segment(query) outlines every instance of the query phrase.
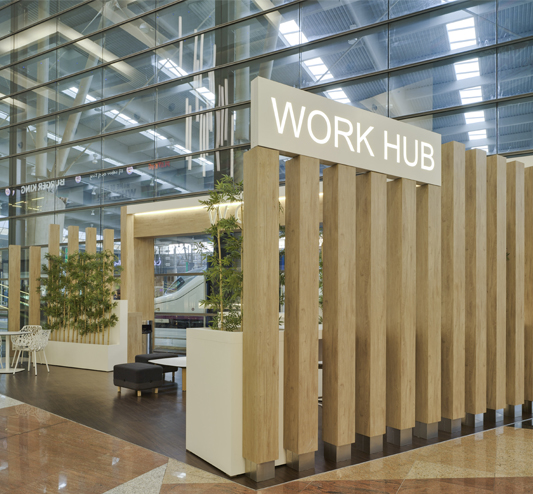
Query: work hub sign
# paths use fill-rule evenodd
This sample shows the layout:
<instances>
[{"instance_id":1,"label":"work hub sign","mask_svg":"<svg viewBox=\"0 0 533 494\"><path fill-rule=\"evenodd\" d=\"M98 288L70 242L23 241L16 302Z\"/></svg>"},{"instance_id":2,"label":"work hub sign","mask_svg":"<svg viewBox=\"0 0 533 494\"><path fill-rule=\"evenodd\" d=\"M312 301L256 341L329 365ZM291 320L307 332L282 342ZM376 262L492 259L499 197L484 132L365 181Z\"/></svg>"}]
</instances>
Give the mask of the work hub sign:
<instances>
[{"instance_id":1,"label":"work hub sign","mask_svg":"<svg viewBox=\"0 0 533 494\"><path fill-rule=\"evenodd\" d=\"M252 132L251 145L275 149L290 155L303 155L317 158L326 163L336 163L353 166L363 171L374 171L393 177L401 177L429 184L441 186L441 135L316 95L259 77L252 82L251 128Z\"/></svg>"}]
</instances>

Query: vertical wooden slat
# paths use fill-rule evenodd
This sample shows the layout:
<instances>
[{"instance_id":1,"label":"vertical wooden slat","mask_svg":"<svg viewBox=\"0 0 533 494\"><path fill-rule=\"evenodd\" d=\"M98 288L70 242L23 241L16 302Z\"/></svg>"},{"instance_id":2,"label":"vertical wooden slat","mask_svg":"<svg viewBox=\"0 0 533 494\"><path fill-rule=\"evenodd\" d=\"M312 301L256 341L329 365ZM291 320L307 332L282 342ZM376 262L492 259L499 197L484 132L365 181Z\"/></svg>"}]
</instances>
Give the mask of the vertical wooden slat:
<instances>
[{"instance_id":1,"label":"vertical wooden slat","mask_svg":"<svg viewBox=\"0 0 533 494\"><path fill-rule=\"evenodd\" d=\"M529 167L525 169L525 208L524 206L525 217L525 304L524 302L525 311L524 315L525 319L524 353L525 373L525 400L529 402L533 402L533 167Z\"/></svg>"},{"instance_id":2,"label":"vertical wooden slat","mask_svg":"<svg viewBox=\"0 0 533 494\"><path fill-rule=\"evenodd\" d=\"M256 147L244 154L244 182L245 198L243 272L244 277L243 302L243 453L249 474L258 465L266 464L263 469L269 469L269 475L273 475L274 463L278 456L279 376L279 237L279 156L277 151Z\"/></svg>"},{"instance_id":3,"label":"vertical wooden slat","mask_svg":"<svg viewBox=\"0 0 533 494\"><path fill-rule=\"evenodd\" d=\"M21 245L11 245L8 247L9 259L9 273L8 278L9 284L8 317L8 331L20 331L20 312L21 262ZM6 355L6 359L11 357Z\"/></svg>"},{"instance_id":4,"label":"vertical wooden slat","mask_svg":"<svg viewBox=\"0 0 533 494\"><path fill-rule=\"evenodd\" d=\"M152 238L144 238L142 239L134 238L134 249L135 277L133 280L135 287L133 291L135 297L132 302L132 310L129 312L141 312L143 320L154 320L154 239Z\"/></svg>"},{"instance_id":5,"label":"vertical wooden slat","mask_svg":"<svg viewBox=\"0 0 533 494\"><path fill-rule=\"evenodd\" d=\"M114 255L114 229L104 229L103 235L103 239L102 250L105 252L109 252ZM104 328L104 329L101 335L101 342L107 345L110 337L110 328ZM111 263L107 266L108 270L108 275L113 273L114 267L114 263L112 260ZM110 295L111 301L113 303L113 295ZM152 336L155 338L155 335Z\"/></svg>"},{"instance_id":6,"label":"vertical wooden slat","mask_svg":"<svg viewBox=\"0 0 533 494\"><path fill-rule=\"evenodd\" d=\"M121 208L121 251L120 256L122 269L121 276L121 300L131 300L128 306L128 312L135 312L132 306L134 298L134 289L135 285L134 280L135 276L134 272L135 268L133 251L134 247L134 215L127 215L127 205Z\"/></svg>"},{"instance_id":7,"label":"vertical wooden slat","mask_svg":"<svg viewBox=\"0 0 533 494\"><path fill-rule=\"evenodd\" d=\"M56 224L49 224L49 230L48 253L54 256L60 256L60 225ZM56 331L51 333L51 340L58 340L58 335Z\"/></svg>"},{"instance_id":8,"label":"vertical wooden slat","mask_svg":"<svg viewBox=\"0 0 533 494\"><path fill-rule=\"evenodd\" d=\"M299 156L286 162L285 245L285 333L284 360L284 447L287 451L288 459L287 464L297 470L306 470L314 467L314 458L318 445L318 305L319 269L319 159Z\"/></svg>"},{"instance_id":9,"label":"vertical wooden slat","mask_svg":"<svg viewBox=\"0 0 533 494\"><path fill-rule=\"evenodd\" d=\"M356 202L357 206L356 219L356 268L357 272L356 325L356 446L364 451L373 452L383 450L383 436L386 431L386 295L387 217L387 192L385 175L370 172L357 177Z\"/></svg>"},{"instance_id":10,"label":"vertical wooden slat","mask_svg":"<svg viewBox=\"0 0 533 494\"><path fill-rule=\"evenodd\" d=\"M506 252L506 157L494 155L487 158L487 408L492 419L496 419L496 411L502 411L506 404L506 271L507 267Z\"/></svg>"},{"instance_id":11,"label":"vertical wooden slat","mask_svg":"<svg viewBox=\"0 0 533 494\"><path fill-rule=\"evenodd\" d=\"M487 184L486 154L478 149L473 149L466 152L465 171L465 183L466 187L465 202L466 215L465 220L465 236L466 256L465 289L466 298L465 313L465 400L466 424L472 426L477 426L482 417L475 418L475 415L486 413L487 394L486 396L487 316Z\"/></svg>"},{"instance_id":12,"label":"vertical wooden slat","mask_svg":"<svg viewBox=\"0 0 533 494\"><path fill-rule=\"evenodd\" d=\"M72 225L68 227L68 255L74 254L79 252L79 227Z\"/></svg>"},{"instance_id":13,"label":"vertical wooden slat","mask_svg":"<svg viewBox=\"0 0 533 494\"><path fill-rule=\"evenodd\" d=\"M40 285L39 279L41 275L41 246L30 246L29 249L29 325L40 325L40 293L39 289Z\"/></svg>"},{"instance_id":14,"label":"vertical wooden slat","mask_svg":"<svg viewBox=\"0 0 533 494\"><path fill-rule=\"evenodd\" d=\"M387 374L387 441L399 445L406 445L412 443L412 429L415 425L416 325L416 182L405 179L398 179L387 183L387 331L386 338Z\"/></svg>"},{"instance_id":15,"label":"vertical wooden slat","mask_svg":"<svg viewBox=\"0 0 533 494\"><path fill-rule=\"evenodd\" d=\"M355 442L355 351L356 329L355 323L356 279L356 168L342 165L336 165L323 170L323 205L324 209L323 230L324 240L322 248L323 256L323 389L322 436L326 444L325 451L326 457L334 461L341 461L351 458L351 444Z\"/></svg>"},{"instance_id":16,"label":"vertical wooden slat","mask_svg":"<svg viewBox=\"0 0 533 494\"><path fill-rule=\"evenodd\" d=\"M416 233L417 237L416 254L417 261L416 266L417 287L416 294L417 325L416 348L416 418L415 435L428 439L438 436L438 423L441 419L441 192L440 187L424 185L417 188L417 218Z\"/></svg>"},{"instance_id":17,"label":"vertical wooden slat","mask_svg":"<svg viewBox=\"0 0 533 494\"><path fill-rule=\"evenodd\" d=\"M524 210L525 203L524 194L524 165L516 160L507 164L507 250L508 254L507 271L507 344L506 351L507 373L507 405L511 407L521 406L524 402L524 304L525 234L524 229L525 225Z\"/></svg>"},{"instance_id":18,"label":"vertical wooden slat","mask_svg":"<svg viewBox=\"0 0 533 494\"><path fill-rule=\"evenodd\" d=\"M85 233L86 235L85 252L89 254L96 254L97 250L97 228L86 228ZM96 343L96 334L92 333L84 336L82 341L85 343Z\"/></svg>"},{"instance_id":19,"label":"vertical wooden slat","mask_svg":"<svg viewBox=\"0 0 533 494\"><path fill-rule=\"evenodd\" d=\"M442 327L442 419L440 427L448 433L460 429L461 421L465 414L465 147L462 143L450 142L442 146L442 184L441 188L442 206Z\"/></svg>"}]
</instances>

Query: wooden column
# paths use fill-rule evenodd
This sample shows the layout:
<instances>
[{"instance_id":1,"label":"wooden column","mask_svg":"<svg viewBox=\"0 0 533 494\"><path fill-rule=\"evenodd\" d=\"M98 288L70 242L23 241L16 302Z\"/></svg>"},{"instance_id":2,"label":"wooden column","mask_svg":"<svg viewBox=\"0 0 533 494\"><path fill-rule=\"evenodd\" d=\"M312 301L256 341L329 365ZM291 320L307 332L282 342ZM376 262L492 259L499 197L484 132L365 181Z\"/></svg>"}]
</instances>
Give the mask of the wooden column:
<instances>
[{"instance_id":1,"label":"wooden column","mask_svg":"<svg viewBox=\"0 0 533 494\"><path fill-rule=\"evenodd\" d=\"M114 254L114 230L112 229L104 229L103 236L103 249L104 251L108 251Z\"/></svg>"},{"instance_id":2,"label":"wooden column","mask_svg":"<svg viewBox=\"0 0 533 494\"><path fill-rule=\"evenodd\" d=\"M40 297L40 293L39 289L40 285L39 279L41 275L41 247L37 246L30 246L29 249L29 325L40 325L41 321Z\"/></svg>"},{"instance_id":3,"label":"wooden column","mask_svg":"<svg viewBox=\"0 0 533 494\"><path fill-rule=\"evenodd\" d=\"M79 252L79 227L72 225L68 227L68 255L74 254Z\"/></svg>"},{"instance_id":4,"label":"wooden column","mask_svg":"<svg viewBox=\"0 0 533 494\"><path fill-rule=\"evenodd\" d=\"M134 274L135 268L133 251L134 247L134 215L127 215L127 205L121 208L121 250L120 257L123 270L121 273L121 299L131 301L128 305L128 312L135 312L132 306L134 298Z\"/></svg>"},{"instance_id":5,"label":"wooden column","mask_svg":"<svg viewBox=\"0 0 533 494\"><path fill-rule=\"evenodd\" d=\"M48 254L55 256L60 256L60 243L61 239L60 236L61 232L60 231L60 225L56 224L49 224L49 231ZM50 336L50 339L54 340L58 340L58 331L53 331Z\"/></svg>"},{"instance_id":6,"label":"wooden column","mask_svg":"<svg viewBox=\"0 0 533 494\"><path fill-rule=\"evenodd\" d=\"M129 299L132 305L131 310L128 308L129 312L142 312L142 320L153 320L155 307L154 300L154 238L142 238L144 239L135 238L133 251L134 255L135 275L131 281L134 286L133 292L134 298Z\"/></svg>"},{"instance_id":7,"label":"wooden column","mask_svg":"<svg viewBox=\"0 0 533 494\"><path fill-rule=\"evenodd\" d=\"M507 267L506 252L506 157L494 155L487 158L487 414L486 418L490 422L503 421L503 410L506 404L506 271Z\"/></svg>"},{"instance_id":8,"label":"wooden column","mask_svg":"<svg viewBox=\"0 0 533 494\"><path fill-rule=\"evenodd\" d=\"M9 269L8 280L9 284L8 317L8 331L20 331L20 304L21 270L21 245L11 245L8 247L9 259ZM11 357L6 355L6 359Z\"/></svg>"},{"instance_id":9,"label":"wooden column","mask_svg":"<svg viewBox=\"0 0 533 494\"><path fill-rule=\"evenodd\" d=\"M85 252L91 254L96 254L97 250L97 229L95 228L86 228L85 232L86 236Z\"/></svg>"},{"instance_id":10,"label":"wooden column","mask_svg":"<svg viewBox=\"0 0 533 494\"><path fill-rule=\"evenodd\" d=\"M285 249L285 332L284 355L284 447L287 452L287 465L295 470L302 471L314 468L315 452L318 448L318 300L319 276L319 159L299 156L286 162Z\"/></svg>"},{"instance_id":11,"label":"wooden column","mask_svg":"<svg viewBox=\"0 0 533 494\"><path fill-rule=\"evenodd\" d=\"M460 430L462 419L465 415L465 145L455 142L450 142L442 146L442 180L441 195L442 207L441 211L442 229L442 338L442 419L439 427L446 432L455 432Z\"/></svg>"},{"instance_id":12,"label":"wooden column","mask_svg":"<svg viewBox=\"0 0 533 494\"><path fill-rule=\"evenodd\" d=\"M274 477L274 465L279 453L278 437L279 417L279 251L279 155L277 151L256 147L244 154L244 192L245 196L243 272L244 276L243 303L243 455L245 459L247 475L256 481L266 480Z\"/></svg>"},{"instance_id":13,"label":"wooden column","mask_svg":"<svg viewBox=\"0 0 533 494\"><path fill-rule=\"evenodd\" d=\"M386 431L386 315L387 303L386 299L387 217L387 198L386 175L370 172L357 177L356 202L357 206L356 219L356 266L357 272L356 293L356 404L356 444L357 448L370 453L381 451L383 447L383 435Z\"/></svg>"},{"instance_id":14,"label":"wooden column","mask_svg":"<svg viewBox=\"0 0 533 494\"><path fill-rule=\"evenodd\" d=\"M323 386L322 437L325 444L324 454L326 459L337 462L349 460L351 456L351 446L355 441L355 350L356 328L355 324L356 278L356 169L345 165L336 165L323 170L323 199L324 209L323 230L324 240L322 248L323 256Z\"/></svg>"},{"instance_id":15,"label":"wooden column","mask_svg":"<svg viewBox=\"0 0 533 494\"><path fill-rule=\"evenodd\" d=\"M521 416L524 399L524 387L525 383L524 366L524 293L525 247L525 224L524 209L525 205L524 190L524 164L515 161L507 164L507 251L508 255L507 268L507 343L506 352L507 374L507 405L506 414L513 417Z\"/></svg>"},{"instance_id":16,"label":"wooden column","mask_svg":"<svg viewBox=\"0 0 533 494\"><path fill-rule=\"evenodd\" d=\"M417 188L416 260L416 326L416 422L414 435L426 439L432 439L438 436L438 424L441 419L441 188L430 185L424 185Z\"/></svg>"},{"instance_id":17,"label":"wooden column","mask_svg":"<svg viewBox=\"0 0 533 494\"><path fill-rule=\"evenodd\" d=\"M387 368L387 441L400 446L412 444L412 429L415 424L416 335L416 182L405 179L398 179L387 183L387 319L386 344Z\"/></svg>"},{"instance_id":18,"label":"wooden column","mask_svg":"<svg viewBox=\"0 0 533 494\"><path fill-rule=\"evenodd\" d=\"M524 306L525 328L524 362L525 364L525 400L531 413L531 404L533 401L533 167L529 167L525 169L525 205L524 209L525 215L525 300Z\"/></svg>"},{"instance_id":19,"label":"wooden column","mask_svg":"<svg viewBox=\"0 0 533 494\"><path fill-rule=\"evenodd\" d=\"M465 184L466 188L465 201L465 234L466 256L465 287L466 302L465 311L465 424L471 427L483 426L483 415L486 411L487 393L486 395L487 319L487 185L486 153L478 149L473 149L466 152L465 173Z\"/></svg>"}]
</instances>

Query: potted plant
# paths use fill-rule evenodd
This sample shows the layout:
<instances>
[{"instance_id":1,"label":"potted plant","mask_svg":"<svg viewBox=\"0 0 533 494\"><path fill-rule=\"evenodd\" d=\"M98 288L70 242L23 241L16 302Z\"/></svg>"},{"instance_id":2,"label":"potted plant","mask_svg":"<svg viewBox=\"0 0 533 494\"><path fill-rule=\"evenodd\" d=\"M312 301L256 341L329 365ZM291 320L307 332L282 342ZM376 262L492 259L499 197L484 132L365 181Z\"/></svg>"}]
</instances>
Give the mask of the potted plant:
<instances>
[{"instance_id":1,"label":"potted plant","mask_svg":"<svg viewBox=\"0 0 533 494\"><path fill-rule=\"evenodd\" d=\"M198 244L198 249L205 254L208 265L205 275L210 288L209 294L202 303L212 314L209 328L187 328L187 407L186 446L188 450L210 463L230 476L245 473L245 462L242 456L242 406L243 360L242 315L246 307L242 306L243 280L241 266L244 232L242 228L242 219L245 212L243 205L243 183L234 183L230 177L223 177L215 186L208 199L199 202L206 208L211 220L211 225L206 231L213 249ZM280 424L283 425L283 331L280 331ZM280 455L276 464L286 463L283 445L283 430L280 426Z\"/></svg>"}]
</instances>

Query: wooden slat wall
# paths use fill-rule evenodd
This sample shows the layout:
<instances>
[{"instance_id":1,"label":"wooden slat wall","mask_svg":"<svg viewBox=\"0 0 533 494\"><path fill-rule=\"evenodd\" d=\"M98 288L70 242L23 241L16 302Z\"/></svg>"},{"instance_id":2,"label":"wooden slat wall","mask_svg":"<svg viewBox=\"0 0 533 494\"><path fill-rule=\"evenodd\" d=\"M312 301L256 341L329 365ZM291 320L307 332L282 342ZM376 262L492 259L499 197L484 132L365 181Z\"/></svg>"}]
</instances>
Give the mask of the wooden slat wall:
<instances>
[{"instance_id":1,"label":"wooden slat wall","mask_svg":"<svg viewBox=\"0 0 533 494\"><path fill-rule=\"evenodd\" d=\"M129 312L135 312L133 305L134 301L135 275L134 252L134 224L135 216L127 214L127 205L121 208L121 257L121 265L123 269L121 273L121 300L129 300L128 309Z\"/></svg>"},{"instance_id":2,"label":"wooden slat wall","mask_svg":"<svg viewBox=\"0 0 533 494\"><path fill-rule=\"evenodd\" d=\"M313 456L318 447L318 313L319 265L319 210L318 206L319 186L319 159L298 156L286 163L286 195L285 214L286 220L285 243L285 318L284 373L284 447L290 454ZM298 470L307 463L298 457Z\"/></svg>"},{"instance_id":3,"label":"wooden slat wall","mask_svg":"<svg viewBox=\"0 0 533 494\"><path fill-rule=\"evenodd\" d=\"M104 229L103 236L103 251L108 251L114 254L114 230L112 229Z\"/></svg>"},{"instance_id":4,"label":"wooden slat wall","mask_svg":"<svg viewBox=\"0 0 533 494\"><path fill-rule=\"evenodd\" d=\"M533 401L533 167L527 167L525 171L525 242L525 301L524 305L525 309L525 332L524 339L525 343L524 347L525 351L524 359L525 365L525 394L524 396L526 401Z\"/></svg>"},{"instance_id":5,"label":"wooden slat wall","mask_svg":"<svg viewBox=\"0 0 533 494\"><path fill-rule=\"evenodd\" d=\"M29 249L29 325L40 325L41 321L40 296L39 290L40 284L39 279L41 275L41 246L30 246Z\"/></svg>"},{"instance_id":6,"label":"wooden slat wall","mask_svg":"<svg viewBox=\"0 0 533 494\"><path fill-rule=\"evenodd\" d=\"M506 354L507 370L507 404L514 406L524 404L524 292L525 246L524 229L525 225L524 210L524 164L515 161L507 164L507 251L509 255L507 265L507 350Z\"/></svg>"},{"instance_id":7,"label":"wooden slat wall","mask_svg":"<svg viewBox=\"0 0 533 494\"><path fill-rule=\"evenodd\" d=\"M60 225L56 224L50 224L49 227L49 231L48 254L55 256L59 256L60 252ZM50 336L50 339L54 340L58 340L58 331L53 331Z\"/></svg>"},{"instance_id":8,"label":"wooden slat wall","mask_svg":"<svg viewBox=\"0 0 533 494\"><path fill-rule=\"evenodd\" d=\"M86 228L85 233L86 233L86 237L85 252L91 254L96 254L97 250L97 229L95 228Z\"/></svg>"},{"instance_id":9,"label":"wooden slat wall","mask_svg":"<svg viewBox=\"0 0 533 494\"><path fill-rule=\"evenodd\" d=\"M142 312L142 320L153 320L155 307L154 300L154 240L150 238L146 239L134 239L134 257L135 273L132 282L136 285L133 291L134 295L133 301L131 297L128 299L132 305L131 311L136 312Z\"/></svg>"},{"instance_id":10,"label":"wooden slat wall","mask_svg":"<svg viewBox=\"0 0 533 494\"><path fill-rule=\"evenodd\" d=\"M68 227L68 255L70 255L79 252L79 227L72 225Z\"/></svg>"},{"instance_id":11,"label":"wooden slat wall","mask_svg":"<svg viewBox=\"0 0 533 494\"><path fill-rule=\"evenodd\" d=\"M486 367L487 347L486 343L487 329L487 253L486 249L487 237L487 184L486 155L482 150L474 149L466 152L465 173L466 199L465 203L466 209L465 231L466 253L466 265L465 292L466 296L465 317L465 333L466 337L465 352L465 399L466 413L475 415L485 413L487 400L486 389Z\"/></svg>"},{"instance_id":12,"label":"wooden slat wall","mask_svg":"<svg viewBox=\"0 0 533 494\"><path fill-rule=\"evenodd\" d=\"M356 340L356 434L369 438L383 435L386 431L386 309L387 305L386 296L387 214L387 191L385 175L371 172L357 176L356 202L357 206L356 221L357 290L356 307L356 323L357 327ZM364 437L356 437L356 443L361 446Z\"/></svg>"},{"instance_id":13,"label":"wooden slat wall","mask_svg":"<svg viewBox=\"0 0 533 494\"><path fill-rule=\"evenodd\" d=\"M355 318L356 284L356 220L356 170L352 166L336 165L323 170L324 208L323 234L324 238L322 249L323 255L323 389L322 437L325 442L335 446L344 446L355 442L355 346L356 333Z\"/></svg>"},{"instance_id":14,"label":"wooden slat wall","mask_svg":"<svg viewBox=\"0 0 533 494\"><path fill-rule=\"evenodd\" d=\"M416 421L425 424L434 424L441 421L441 192L440 187L429 185L424 185L417 188L417 219L416 272L417 280L416 305L417 315L416 322L417 326L416 345Z\"/></svg>"},{"instance_id":15,"label":"wooden slat wall","mask_svg":"<svg viewBox=\"0 0 533 494\"><path fill-rule=\"evenodd\" d=\"M487 158L487 408L491 410L502 410L506 404L506 272L507 266L506 253L506 160L503 156L494 155Z\"/></svg>"},{"instance_id":16,"label":"wooden slat wall","mask_svg":"<svg viewBox=\"0 0 533 494\"><path fill-rule=\"evenodd\" d=\"M279 328L278 324L279 310L279 153L273 150L256 147L244 154L244 178L246 201L246 210L244 216L244 250L242 263L244 276L243 305L243 456L248 462L259 464L274 462L278 457L279 416Z\"/></svg>"},{"instance_id":17,"label":"wooden slat wall","mask_svg":"<svg viewBox=\"0 0 533 494\"><path fill-rule=\"evenodd\" d=\"M442 146L442 184L441 188L442 214L442 346L442 417L453 421L463 418L465 413L465 148L462 143L450 142Z\"/></svg>"},{"instance_id":18,"label":"wooden slat wall","mask_svg":"<svg viewBox=\"0 0 533 494\"><path fill-rule=\"evenodd\" d=\"M400 431L413 428L415 424L415 387L416 363L416 182L405 179L397 179L387 184L387 302L386 310L387 318L386 352L387 360L387 426Z\"/></svg>"},{"instance_id":19,"label":"wooden slat wall","mask_svg":"<svg viewBox=\"0 0 533 494\"><path fill-rule=\"evenodd\" d=\"M11 245L8 247L9 259L9 269L8 280L9 284L8 317L8 331L20 331L20 302L21 296L20 292L21 282L21 247L18 245Z\"/></svg>"}]
</instances>

